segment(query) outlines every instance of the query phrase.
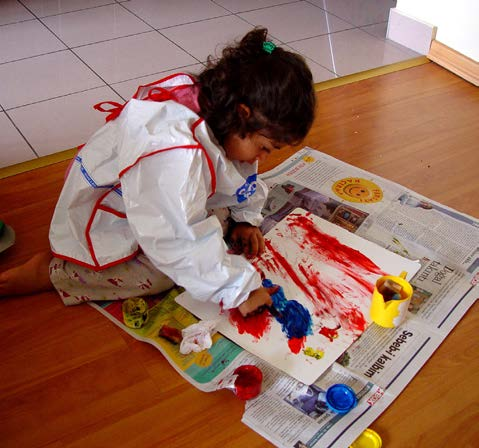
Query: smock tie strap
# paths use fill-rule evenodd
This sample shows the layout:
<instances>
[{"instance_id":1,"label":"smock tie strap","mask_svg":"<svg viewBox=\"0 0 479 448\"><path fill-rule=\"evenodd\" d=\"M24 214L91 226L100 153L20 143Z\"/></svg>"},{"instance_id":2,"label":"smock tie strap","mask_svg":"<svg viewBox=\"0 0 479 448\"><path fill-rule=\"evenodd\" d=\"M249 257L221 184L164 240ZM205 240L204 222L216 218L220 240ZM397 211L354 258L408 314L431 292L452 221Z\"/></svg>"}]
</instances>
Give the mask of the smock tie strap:
<instances>
[{"instance_id":1,"label":"smock tie strap","mask_svg":"<svg viewBox=\"0 0 479 448\"><path fill-rule=\"evenodd\" d=\"M127 103L123 104L123 105L116 102L110 101L107 101L96 104L94 107L94 109L101 112L106 112L110 114L106 117L105 121L108 122L117 118L120 114ZM104 105L110 105L113 107L108 108L104 107Z\"/></svg>"},{"instance_id":2,"label":"smock tie strap","mask_svg":"<svg viewBox=\"0 0 479 448\"><path fill-rule=\"evenodd\" d=\"M173 97L172 93L168 90L161 87L154 87L148 92L147 99L153 101L159 102L168 100L173 99Z\"/></svg>"}]
</instances>

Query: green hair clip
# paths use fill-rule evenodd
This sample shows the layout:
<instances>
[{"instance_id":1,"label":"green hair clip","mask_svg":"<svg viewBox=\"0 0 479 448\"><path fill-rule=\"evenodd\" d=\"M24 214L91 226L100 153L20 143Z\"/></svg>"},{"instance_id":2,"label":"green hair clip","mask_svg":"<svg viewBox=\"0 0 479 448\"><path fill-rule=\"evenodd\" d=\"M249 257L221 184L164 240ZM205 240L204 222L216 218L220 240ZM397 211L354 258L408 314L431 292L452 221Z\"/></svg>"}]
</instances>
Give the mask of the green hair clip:
<instances>
[{"instance_id":1,"label":"green hair clip","mask_svg":"<svg viewBox=\"0 0 479 448\"><path fill-rule=\"evenodd\" d=\"M263 41L263 49L266 53L271 54L276 47L276 46L273 42L269 41L265 41L264 43Z\"/></svg>"}]
</instances>

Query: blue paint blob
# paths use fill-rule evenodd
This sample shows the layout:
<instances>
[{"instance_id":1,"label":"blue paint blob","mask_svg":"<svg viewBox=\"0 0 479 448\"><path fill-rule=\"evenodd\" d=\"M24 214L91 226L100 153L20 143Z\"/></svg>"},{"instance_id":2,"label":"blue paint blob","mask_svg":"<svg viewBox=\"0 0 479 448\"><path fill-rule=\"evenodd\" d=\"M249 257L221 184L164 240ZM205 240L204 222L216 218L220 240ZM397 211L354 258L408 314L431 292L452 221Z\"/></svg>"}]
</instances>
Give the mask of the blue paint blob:
<instances>
[{"instance_id":1,"label":"blue paint blob","mask_svg":"<svg viewBox=\"0 0 479 448\"><path fill-rule=\"evenodd\" d=\"M288 339L301 338L313 334L312 327L313 324L311 316L307 308L295 300L289 300L285 297L283 288L274 284L268 279L264 279L262 283L263 287L269 288L276 287L279 289L271 296L274 308L277 312L274 318L282 325L282 331L287 335Z\"/></svg>"}]
</instances>

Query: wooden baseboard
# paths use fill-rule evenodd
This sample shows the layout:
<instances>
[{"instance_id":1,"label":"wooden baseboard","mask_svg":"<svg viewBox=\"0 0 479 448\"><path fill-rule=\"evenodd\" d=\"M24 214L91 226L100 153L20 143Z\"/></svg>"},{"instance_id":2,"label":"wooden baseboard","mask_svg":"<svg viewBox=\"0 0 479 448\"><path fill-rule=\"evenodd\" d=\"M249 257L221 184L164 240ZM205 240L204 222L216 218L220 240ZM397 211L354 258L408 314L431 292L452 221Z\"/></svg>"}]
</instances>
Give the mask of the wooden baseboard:
<instances>
[{"instance_id":1,"label":"wooden baseboard","mask_svg":"<svg viewBox=\"0 0 479 448\"><path fill-rule=\"evenodd\" d=\"M435 40L433 40L427 57L431 60L447 69L466 80L479 87L479 63L473 60L445 45Z\"/></svg>"},{"instance_id":2,"label":"wooden baseboard","mask_svg":"<svg viewBox=\"0 0 479 448\"><path fill-rule=\"evenodd\" d=\"M13 165L1 168L0 169L0 179L1 179L46 166L66 160L71 159L77 154L79 148L73 148L68 150L67 150L56 153Z\"/></svg>"},{"instance_id":3,"label":"wooden baseboard","mask_svg":"<svg viewBox=\"0 0 479 448\"><path fill-rule=\"evenodd\" d=\"M418 56L420 57L413 58L403 61L380 67L357 73L336 78L321 82L315 84L315 89L317 92L345 85L383 75L410 68L429 63L429 59L425 56Z\"/></svg>"}]
</instances>

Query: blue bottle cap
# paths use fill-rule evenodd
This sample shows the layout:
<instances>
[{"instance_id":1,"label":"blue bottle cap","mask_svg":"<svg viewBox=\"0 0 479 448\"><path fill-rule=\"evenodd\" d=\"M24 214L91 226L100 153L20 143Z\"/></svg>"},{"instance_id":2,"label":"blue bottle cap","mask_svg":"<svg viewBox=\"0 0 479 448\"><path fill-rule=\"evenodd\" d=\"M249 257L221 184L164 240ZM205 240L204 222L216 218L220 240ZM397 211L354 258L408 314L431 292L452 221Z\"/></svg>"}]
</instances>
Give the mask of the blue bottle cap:
<instances>
[{"instance_id":1,"label":"blue bottle cap","mask_svg":"<svg viewBox=\"0 0 479 448\"><path fill-rule=\"evenodd\" d=\"M336 384L328 388L326 392L326 402L328 407L333 411L340 414L344 414L348 412L356 406L358 402L357 398L353 389L345 384Z\"/></svg>"}]
</instances>

